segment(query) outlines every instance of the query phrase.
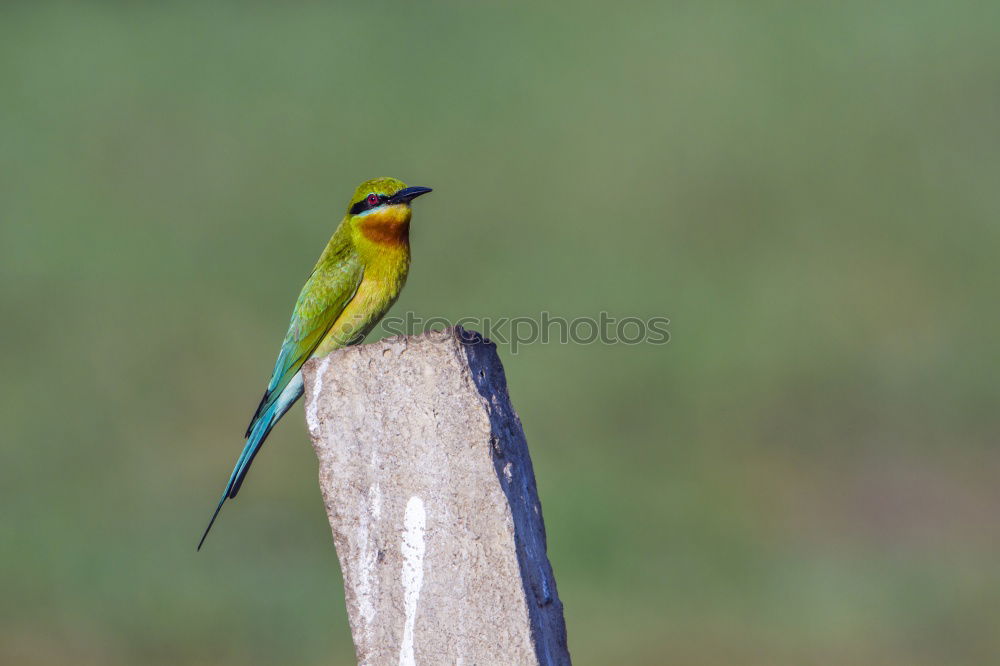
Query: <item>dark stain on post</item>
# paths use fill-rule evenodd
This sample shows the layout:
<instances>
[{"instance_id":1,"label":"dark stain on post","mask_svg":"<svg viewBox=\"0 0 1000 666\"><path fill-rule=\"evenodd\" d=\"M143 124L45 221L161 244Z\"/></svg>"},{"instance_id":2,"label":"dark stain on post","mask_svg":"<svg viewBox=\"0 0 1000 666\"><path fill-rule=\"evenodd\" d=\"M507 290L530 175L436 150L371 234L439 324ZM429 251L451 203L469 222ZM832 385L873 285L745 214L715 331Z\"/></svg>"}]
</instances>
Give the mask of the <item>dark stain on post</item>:
<instances>
[{"instance_id":1,"label":"dark stain on post","mask_svg":"<svg viewBox=\"0 0 1000 666\"><path fill-rule=\"evenodd\" d=\"M559 598L553 573L546 551L546 537L533 469L522 425L510 401L504 371L494 344L477 332L455 327L455 335L464 347L474 384L482 397L489 416L492 434L492 458L499 483L505 494L514 522L516 551L528 608L533 642L538 662L545 666L561 666L571 664L562 604Z\"/></svg>"}]
</instances>

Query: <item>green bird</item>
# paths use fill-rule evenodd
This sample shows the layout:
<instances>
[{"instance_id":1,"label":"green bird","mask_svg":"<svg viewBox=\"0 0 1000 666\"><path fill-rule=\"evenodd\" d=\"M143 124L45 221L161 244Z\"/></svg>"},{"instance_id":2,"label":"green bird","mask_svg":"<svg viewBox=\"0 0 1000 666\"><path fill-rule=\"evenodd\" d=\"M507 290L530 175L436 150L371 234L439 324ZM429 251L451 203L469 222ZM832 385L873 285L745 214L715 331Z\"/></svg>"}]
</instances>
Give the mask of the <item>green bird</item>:
<instances>
[{"instance_id":1,"label":"green bird","mask_svg":"<svg viewBox=\"0 0 1000 666\"><path fill-rule=\"evenodd\" d=\"M409 231L412 199L432 191L426 187L409 187L394 178L378 178L362 183L356 190L345 214L301 290L267 387L245 434L246 442L215 511L198 545L200 550L225 501L236 497L252 463L272 428L303 393L302 365L310 358L325 355L336 349L361 342L398 298L407 276L410 262Z\"/></svg>"}]
</instances>

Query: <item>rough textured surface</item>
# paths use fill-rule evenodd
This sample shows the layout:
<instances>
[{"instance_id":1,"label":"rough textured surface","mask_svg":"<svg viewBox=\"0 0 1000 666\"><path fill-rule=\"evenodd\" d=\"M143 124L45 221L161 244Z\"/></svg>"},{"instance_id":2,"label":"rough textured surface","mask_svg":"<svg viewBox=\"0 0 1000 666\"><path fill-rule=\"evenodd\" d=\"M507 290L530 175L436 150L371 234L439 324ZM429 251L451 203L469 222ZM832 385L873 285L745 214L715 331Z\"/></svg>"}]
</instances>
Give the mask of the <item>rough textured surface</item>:
<instances>
[{"instance_id":1,"label":"rough textured surface","mask_svg":"<svg viewBox=\"0 0 1000 666\"><path fill-rule=\"evenodd\" d=\"M359 664L569 664L562 610L546 553L544 528L531 465L521 425L509 401L502 367L493 344L459 328L345 349L307 363L304 369L307 422L319 460L321 486L345 583L348 611Z\"/></svg>"}]
</instances>

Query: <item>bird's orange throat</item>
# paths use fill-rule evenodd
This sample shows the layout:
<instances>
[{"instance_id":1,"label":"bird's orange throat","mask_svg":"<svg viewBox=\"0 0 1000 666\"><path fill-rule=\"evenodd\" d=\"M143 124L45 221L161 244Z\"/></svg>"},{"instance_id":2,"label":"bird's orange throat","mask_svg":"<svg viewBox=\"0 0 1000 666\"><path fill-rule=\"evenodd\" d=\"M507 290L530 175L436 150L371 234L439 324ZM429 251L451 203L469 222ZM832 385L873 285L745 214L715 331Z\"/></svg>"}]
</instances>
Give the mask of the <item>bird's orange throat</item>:
<instances>
[{"instance_id":1,"label":"bird's orange throat","mask_svg":"<svg viewBox=\"0 0 1000 666\"><path fill-rule=\"evenodd\" d=\"M374 243L385 246L403 246L408 245L409 226L411 217L411 208L407 205L392 205L365 215L360 222L360 229L365 238Z\"/></svg>"}]
</instances>

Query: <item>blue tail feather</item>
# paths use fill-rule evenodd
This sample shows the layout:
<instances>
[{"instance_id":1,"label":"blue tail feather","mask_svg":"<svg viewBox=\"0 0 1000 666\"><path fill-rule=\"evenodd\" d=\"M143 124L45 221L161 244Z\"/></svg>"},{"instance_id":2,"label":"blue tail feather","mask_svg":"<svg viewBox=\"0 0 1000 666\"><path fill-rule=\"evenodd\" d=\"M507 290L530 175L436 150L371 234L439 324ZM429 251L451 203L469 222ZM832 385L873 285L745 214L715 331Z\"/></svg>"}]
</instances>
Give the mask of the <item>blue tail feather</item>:
<instances>
[{"instance_id":1,"label":"blue tail feather","mask_svg":"<svg viewBox=\"0 0 1000 666\"><path fill-rule=\"evenodd\" d=\"M250 429L248 438L212 517L198 545L199 551L227 499L235 498L240 489L253 461L273 427L301 395L303 391L301 376L297 374L275 402L261 413Z\"/></svg>"},{"instance_id":2,"label":"blue tail feather","mask_svg":"<svg viewBox=\"0 0 1000 666\"><path fill-rule=\"evenodd\" d=\"M250 464L262 445L273 424L272 418L275 410L271 409L264 413L254 425L222 495L210 521L202 536L197 548L199 551L220 512L223 505L227 499L235 498L240 486L248 473ZM267 427L262 427L265 423Z\"/></svg>"}]
</instances>

